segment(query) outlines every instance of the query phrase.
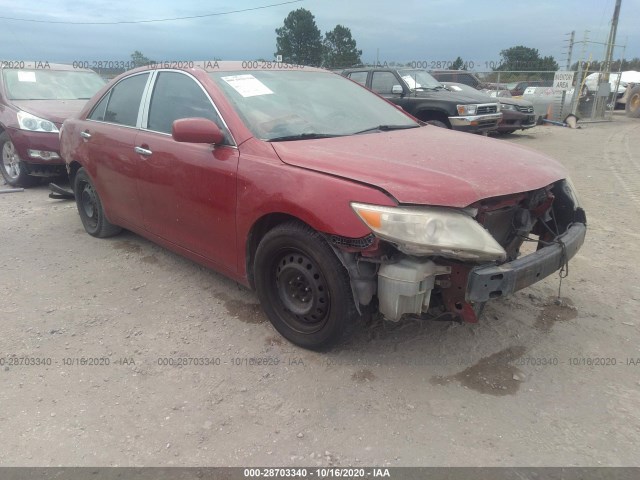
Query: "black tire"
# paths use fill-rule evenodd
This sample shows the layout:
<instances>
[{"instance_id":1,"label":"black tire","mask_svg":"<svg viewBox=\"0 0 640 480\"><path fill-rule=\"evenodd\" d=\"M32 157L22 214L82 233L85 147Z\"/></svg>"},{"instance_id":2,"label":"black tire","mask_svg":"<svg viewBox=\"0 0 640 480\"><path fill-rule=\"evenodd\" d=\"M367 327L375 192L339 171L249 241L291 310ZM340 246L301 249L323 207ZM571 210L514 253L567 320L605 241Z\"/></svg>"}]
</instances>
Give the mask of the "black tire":
<instances>
[{"instance_id":1,"label":"black tire","mask_svg":"<svg viewBox=\"0 0 640 480\"><path fill-rule=\"evenodd\" d=\"M442 128L449 128L447 124L441 121L437 120L427 120L426 123L427 123L434 126Z\"/></svg>"},{"instance_id":2,"label":"black tire","mask_svg":"<svg viewBox=\"0 0 640 480\"><path fill-rule=\"evenodd\" d=\"M498 132L501 134L511 134L515 132L517 130L513 129L508 129L510 130L502 130Z\"/></svg>"},{"instance_id":3,"label":"black tire","mask_svg":"<svg viewBox=\"0 0 640 480\"><path fill-rule=\"evenodd\" d=\"M257 248L254 265L254 275L257 294L268 318L279 333L294 344L304 348L316 350L330 347L348 336L356 322L357 314L347 272L323 237L308 226L295 222L290 222L276 227L266 234Z\"/></svg>"},{"instance_id":4,"label":"black tire","mask_svg":"<svg viewBox=\"0 0 640 480\"><path fill-rule=\"evenodd\" d=\"M11 140L5 130L0 135L0 154L2 157L2 162L0 166L0 172L6 183L14 187L21 187L25 188L39 184L40 178L29 176L27 166L19 157Z\"/></svg>"},{"instance_id":5,"label":"black tire","mask_svg":"<svg viewBox=\"0 0 640 480\"><path fill-rule=\"evenodd\" d=\"M640 85L637 85L631 89L627 98L625 109L627 116L634 118L640 118Z\"/></svg>"},{"instance_id":6,"label":"black tire","mask_svg":"<svg viewBox=\"0 0 640 480\"><path fill-rule=\"evenodd\" d=\"M98 194L89 176L84 168L80 168L75 176L74 189L75 197L78 210L80 217L86 232L95 237L102 238L109 237L118 234L122 229L118 226L111 223L107 219Z\"/></svg>"}]
</instances>

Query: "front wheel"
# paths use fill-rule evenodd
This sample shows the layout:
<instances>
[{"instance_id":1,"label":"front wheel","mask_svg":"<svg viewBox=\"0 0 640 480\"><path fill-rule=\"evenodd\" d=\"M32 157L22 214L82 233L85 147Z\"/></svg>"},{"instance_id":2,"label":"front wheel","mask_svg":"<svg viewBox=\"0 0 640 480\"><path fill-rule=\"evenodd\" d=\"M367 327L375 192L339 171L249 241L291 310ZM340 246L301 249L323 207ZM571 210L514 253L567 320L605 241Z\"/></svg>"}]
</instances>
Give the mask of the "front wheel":
<instances>
[{"instance_id":1,"label":"front wheel","mask_svg":"<svg viewBox=\"0 0 640 480\"><path fill-rule=\"evenodd\" d=\"M74 184L74 190L77 207L80 217L86 232L95 237L104 238L118 234L122 229L118 226L114 225L108 221L103 208L101 200L89 176L84 168L80 168L76 174Z\"/></svg>"},{"instance_id":2,"label":"front wheel","mask_svg":"<svg viewBox=\"0 0 640 480\"><path fill-rule=\"evenodd\" d=\"M322 235L303 224L292 222L277 226L266 234L257 248L254 265L255 284L258 296L269 319L278 332L294 344L309 349L320 349L330 347L346 336L353 326L357 317L348 274Z\"/></svg>"},{"instance_id":3,"label":"front wheel","mask_svg":"<svg viewBox=\"0 0 640 480\"><path fill-rule=\"evenodd\" d=\"M39 182L38 178L29 175L25 164L19 157L14 145L6 132L0 133L0 149L2 157L2 163L0 171L6 183L14 187L27 187L35 185Z\"/></svg>"}]
</instances>

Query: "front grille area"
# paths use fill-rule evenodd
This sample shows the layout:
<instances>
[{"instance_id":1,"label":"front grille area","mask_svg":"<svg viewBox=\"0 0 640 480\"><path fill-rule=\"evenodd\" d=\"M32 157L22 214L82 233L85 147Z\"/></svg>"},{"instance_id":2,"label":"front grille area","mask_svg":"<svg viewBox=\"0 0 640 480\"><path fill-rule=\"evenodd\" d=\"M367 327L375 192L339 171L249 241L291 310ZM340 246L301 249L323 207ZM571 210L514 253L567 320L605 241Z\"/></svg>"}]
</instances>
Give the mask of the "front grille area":
<instances>
[{"instance_id":1,"label":"front grille area","mask_svg":"<svg viewBox=\"0 0 640 480\"><path fill-rule=\"evenodd\" d=\"M534 111L533 106L521 106L515 105L515 107L519 112L526 113L533 113Z\"/></svg>"},{"instance_id":2,"label":"front grille area","mask_svg":"<svg viewBox=\"0 0 640 480\"><path fill-rule=\"evenodd\" d=\"M536 211L544 207L550 198L545 188L538 190L506 197L490 199L481 202L477 219L507 252L507 261L513 260L519 256L519 250L525 236L529 235L535 224L539 215L545 213Z\"/></svg>"},{"instance_id":3,"label":"front grille area","mask_svg":"<svg viewBox=\"0 0 640 480\"><path fill-rule=\"evenodd\" d=\"M479 115L486 114L497 113L497 105L495 104L489 104L487 105L479 105L477 108L477 114Z\"/></svg>"}]
</instances>

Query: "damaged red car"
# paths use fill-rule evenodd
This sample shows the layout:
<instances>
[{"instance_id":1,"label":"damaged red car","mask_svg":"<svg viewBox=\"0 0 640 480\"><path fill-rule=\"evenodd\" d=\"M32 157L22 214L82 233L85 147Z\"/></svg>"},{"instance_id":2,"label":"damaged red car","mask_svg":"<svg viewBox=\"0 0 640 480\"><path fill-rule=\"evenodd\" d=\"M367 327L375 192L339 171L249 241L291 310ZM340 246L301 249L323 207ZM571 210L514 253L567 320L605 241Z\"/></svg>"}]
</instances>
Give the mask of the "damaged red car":
<instances>
[{"instance_id":1,"label":"damaged red car","mask_svg":"<svg viewBox=\"0 0 640 480\"><path fill-rule=\"evenodd\" d=\"M125 73L103 88L76 117L66 120L61 133L61 151L71 177L80 218L88 234L105 238L126 228L255 289L266 314L276 329L291 342L306 348L326 348L343 338L364 308L379 311L387 320L398 321L404 316L439 317L476 322L484 304L522 289L561 269L582 246L586 231L586 216L564 168L555 160L515 145L420 124L414 118L358 84L328 71L285 64L254 65L250 62L202 62L185 69L138 69ZM520 256L521 245L529 239L538 243L537 252Z\"/></svg>"}]
</instances>

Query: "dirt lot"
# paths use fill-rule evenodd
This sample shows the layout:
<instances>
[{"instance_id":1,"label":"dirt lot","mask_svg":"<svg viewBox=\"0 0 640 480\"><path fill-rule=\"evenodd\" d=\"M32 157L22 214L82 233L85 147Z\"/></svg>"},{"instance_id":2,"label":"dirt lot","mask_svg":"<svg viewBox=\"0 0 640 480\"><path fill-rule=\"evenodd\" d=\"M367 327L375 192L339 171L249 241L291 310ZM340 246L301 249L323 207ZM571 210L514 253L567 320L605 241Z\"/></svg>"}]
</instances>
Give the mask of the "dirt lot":
<instances>
[{"instance_id":1,"label":"dirt lot","mask_svg":"<svg viewBox=\"0 0 640 480\"><path fill-rule=\"evenodd\" d=\"M307 352L284 341L264 318L253 293L220 276L128 232L107 240L97 240L84 233L73 202L48 199L46 187L0 196L0 315L2 324L0 382L0 464L7 466L258 466L298 465L483 466L557 466L640 465L637 448L640 443L640 261L640 122L617 114L613 123L586 125L580 130L546 126L500 139L544 152L564 161L579 191L590 222L586 244L571 263L569 275L562 285L563 304L555 304L559 281L557 275L485 309L485 318L477 325L405 322L392 328L377 321L361 325L350 342L326 354ZM163 366L185 356L210 365ZM9 365L11 356L28 357L45 365Z\"/></svg>"}]
</instances>

